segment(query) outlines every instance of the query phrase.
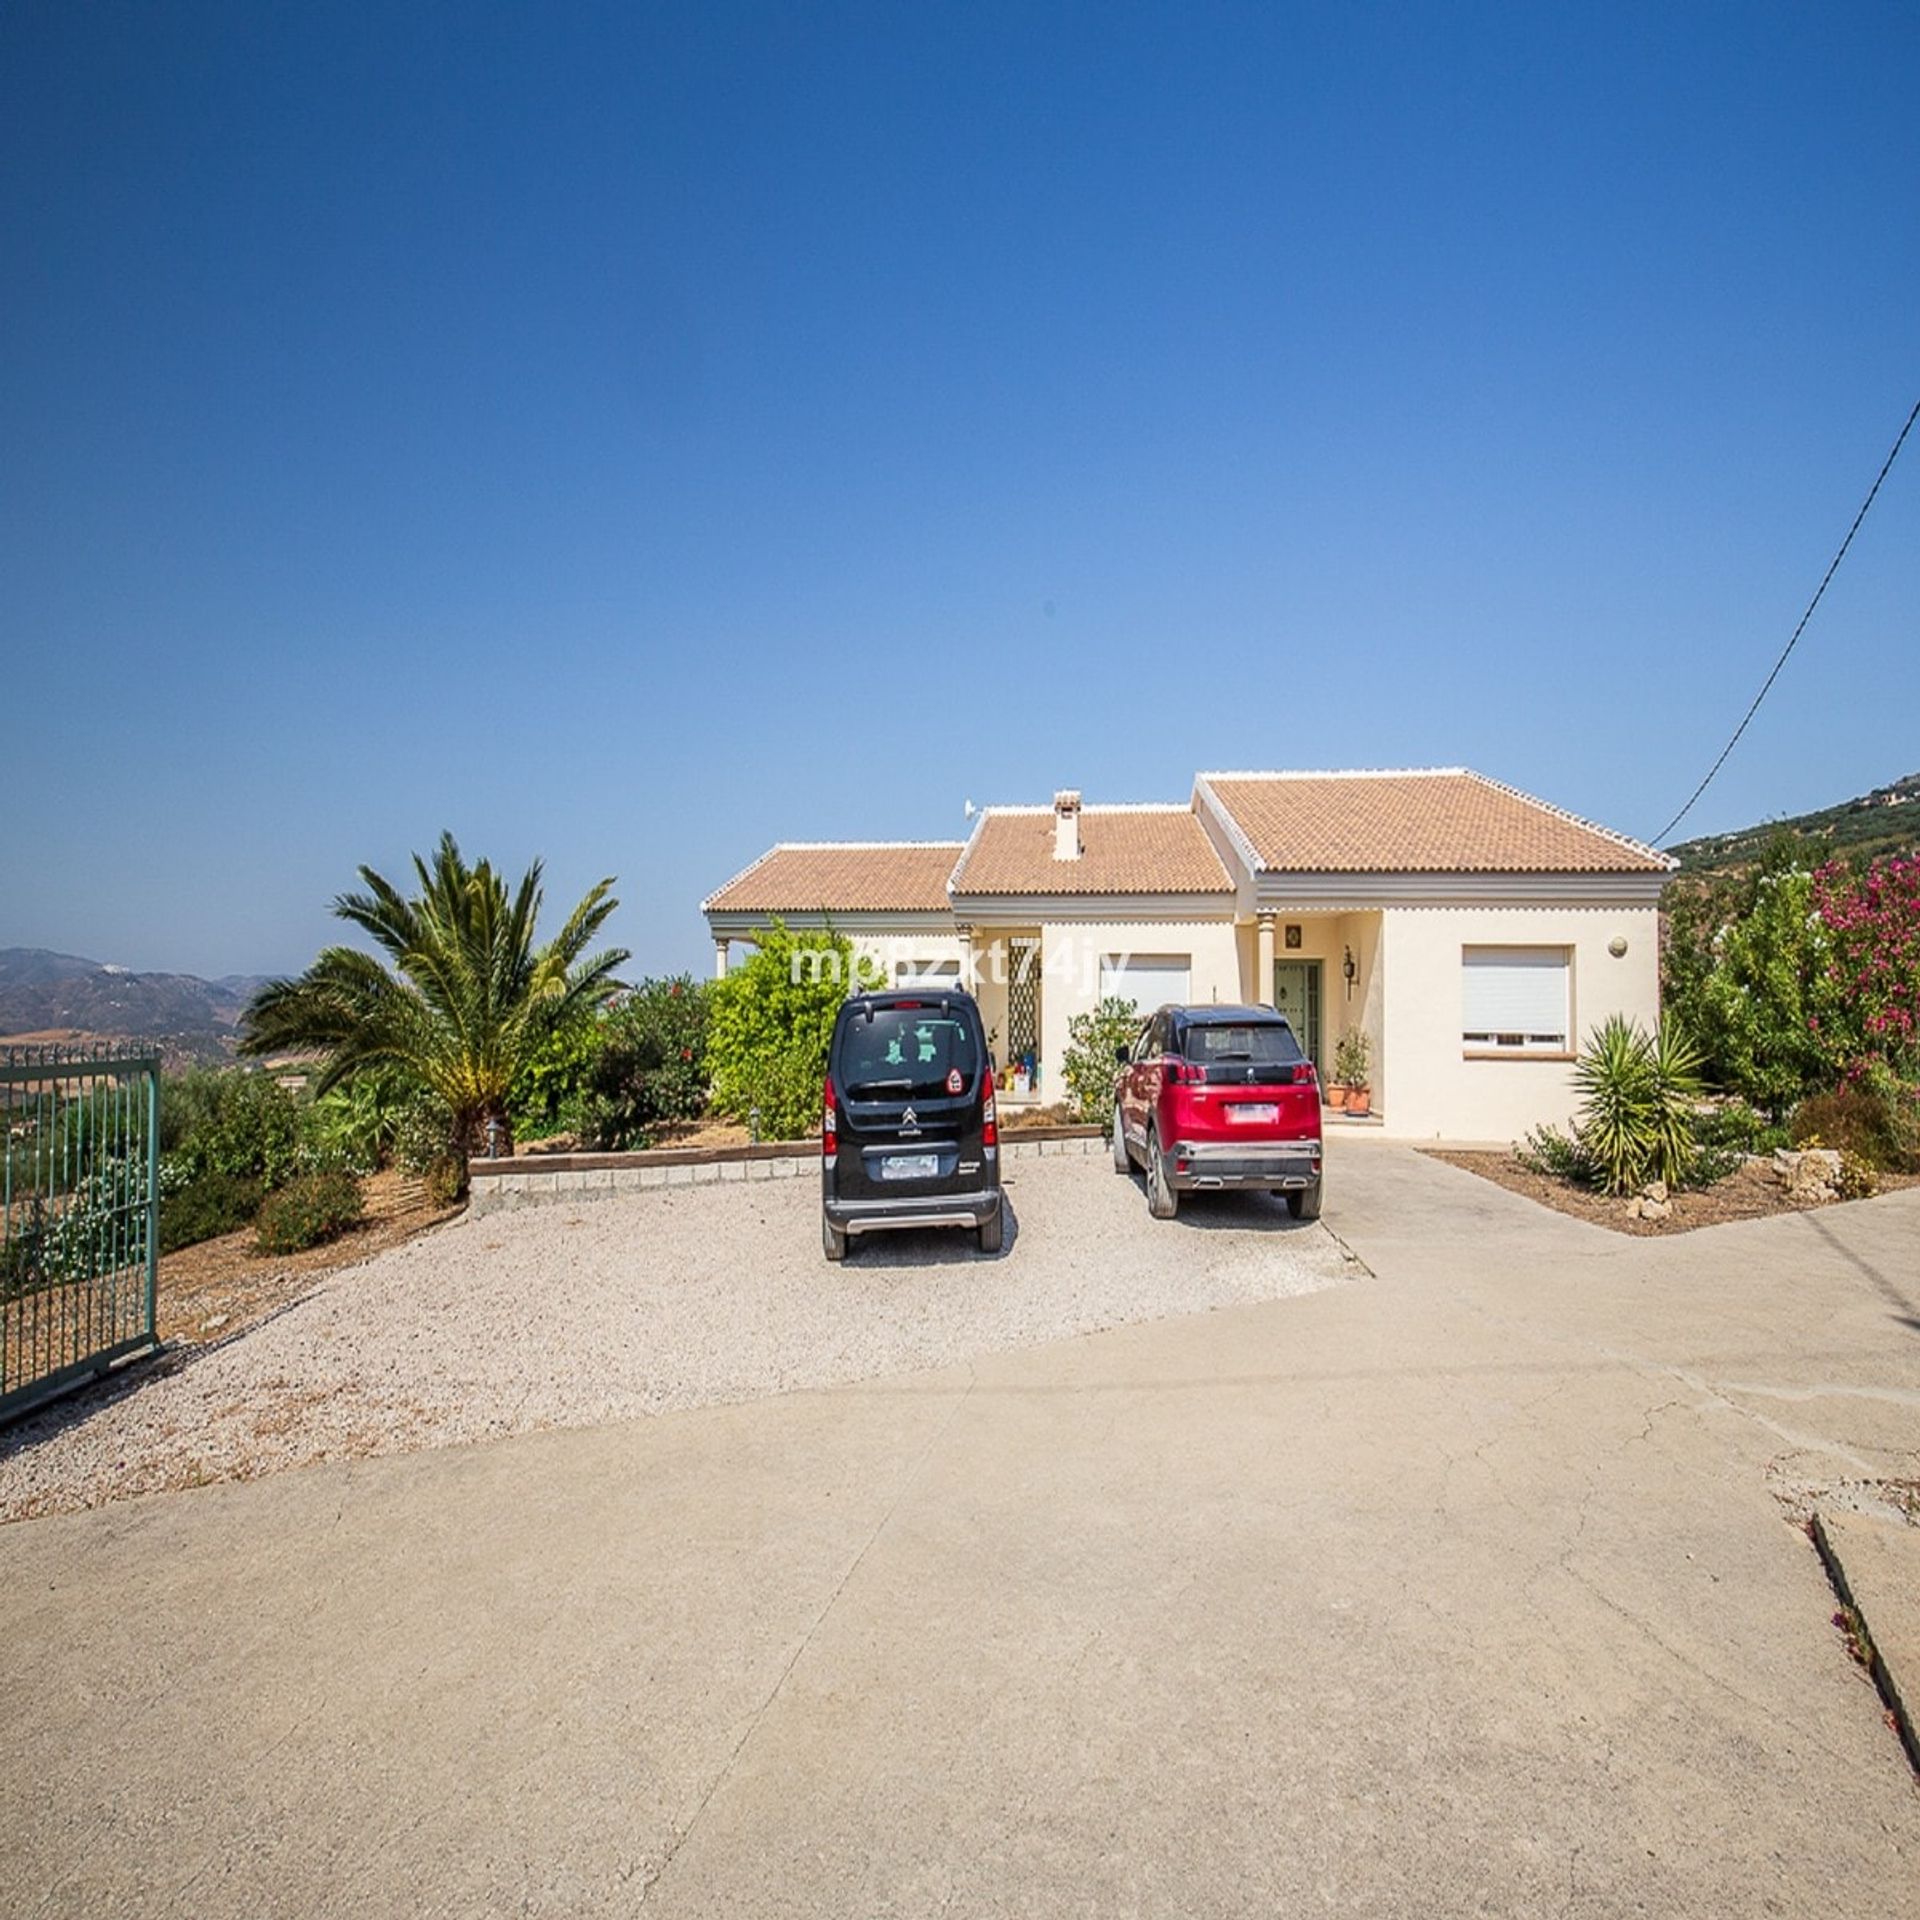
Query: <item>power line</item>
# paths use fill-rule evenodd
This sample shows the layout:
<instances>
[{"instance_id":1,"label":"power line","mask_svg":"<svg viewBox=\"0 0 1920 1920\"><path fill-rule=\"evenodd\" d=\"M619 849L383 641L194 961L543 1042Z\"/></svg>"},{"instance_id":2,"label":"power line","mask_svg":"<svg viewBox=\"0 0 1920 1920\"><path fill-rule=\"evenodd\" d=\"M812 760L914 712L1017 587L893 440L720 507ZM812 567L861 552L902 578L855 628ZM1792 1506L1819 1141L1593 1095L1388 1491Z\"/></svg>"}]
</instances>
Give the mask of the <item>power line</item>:
<instances>
[{"instance_id":1,"label":"power line","mask_svg":"<svg viewBox=\"0 0 1920 1920\"><path fill-rule=\"evenodd\" d=\"M1656 846L1665 841L1698 801L1740 740L1794 649L1872 505L1920 413L1920 402L1916 402L1848 531L1792 635L1733 734L1685 804L1652 841Z\"/></svg>"}]
</instances>

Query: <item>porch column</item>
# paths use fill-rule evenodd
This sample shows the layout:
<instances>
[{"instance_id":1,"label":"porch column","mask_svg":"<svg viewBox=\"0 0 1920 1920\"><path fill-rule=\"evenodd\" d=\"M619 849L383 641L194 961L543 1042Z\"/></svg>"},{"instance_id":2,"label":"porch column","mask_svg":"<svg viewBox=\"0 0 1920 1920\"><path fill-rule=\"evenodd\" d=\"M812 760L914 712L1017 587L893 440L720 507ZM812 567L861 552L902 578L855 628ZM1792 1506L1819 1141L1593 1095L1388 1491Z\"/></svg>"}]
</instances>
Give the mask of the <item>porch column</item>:
<instances>
[{"instance_id":1,"label":"porch column","mask_svg":"<svg viewBox=\"0 0 1920 1920\"><path fill-rule=\"evenodd\" d=\"M974 973L973 927L967 923L957 923L956 930L960 948L961 984L963 990L977 997L979 989Z\"/></svg>"},{"instance_id":2,"label":"porch column","mask_svg":"<svg viewBox=\"0 0 1920 1920\"><path fill-rule=\"evenodd\" d=\"M717 979L724 979L728 971L730 946L729 938L715 937L715 971Z\"/></svg>"},{"instance_id":3,"label":"porch column","mask_svg":"<svg viewBox=\"0 0 1920 1920\"><path fill-rule=\"evenodd\" d=\"M1259 1004L1269 1006L1274 1004L1275 930L1275 915L1271 913L1260 913L1257 920L1257 959L1258 977L1254 999Z\"/></svg>"}]
</instances>

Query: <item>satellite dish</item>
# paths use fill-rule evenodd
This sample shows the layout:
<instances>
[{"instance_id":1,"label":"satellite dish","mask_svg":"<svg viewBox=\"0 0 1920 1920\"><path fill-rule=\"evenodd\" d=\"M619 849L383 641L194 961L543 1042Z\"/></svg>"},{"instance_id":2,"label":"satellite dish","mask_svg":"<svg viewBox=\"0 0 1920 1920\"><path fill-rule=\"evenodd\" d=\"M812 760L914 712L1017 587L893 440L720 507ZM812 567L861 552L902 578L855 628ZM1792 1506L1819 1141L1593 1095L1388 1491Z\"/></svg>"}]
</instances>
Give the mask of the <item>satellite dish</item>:
<instances>
[{"instance_id":1,"label":"satellite dish","mask_svg":"<svg viewBox=\"0 0 1920 1920\"><path fill-rule=\"evenodd\" d=\"M975 803L969 798L964 801L963 817L969 820L973 818L977 810Z\"/></svg>"}]
</instances>

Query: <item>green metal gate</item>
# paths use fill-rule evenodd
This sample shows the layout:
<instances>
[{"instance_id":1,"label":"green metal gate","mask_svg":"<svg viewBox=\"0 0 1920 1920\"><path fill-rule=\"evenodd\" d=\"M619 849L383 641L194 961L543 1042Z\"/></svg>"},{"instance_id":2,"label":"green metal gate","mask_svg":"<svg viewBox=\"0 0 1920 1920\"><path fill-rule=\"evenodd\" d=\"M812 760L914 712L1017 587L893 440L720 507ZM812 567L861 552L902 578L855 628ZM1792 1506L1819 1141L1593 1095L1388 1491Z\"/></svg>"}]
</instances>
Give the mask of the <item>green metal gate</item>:
<instances>
[{"instance_id":1,"label":"green metal gate","mask_svg":"<svg viewBox=\"0 0 1920 1920\"><path fill-rule=\"evenodd\" d=\"M158 1245L158 1059L129 1052L52 1047L0 1049L0 1420L11 1418L137 1354L155 1349Z\"/></svg>"}]
</instances>

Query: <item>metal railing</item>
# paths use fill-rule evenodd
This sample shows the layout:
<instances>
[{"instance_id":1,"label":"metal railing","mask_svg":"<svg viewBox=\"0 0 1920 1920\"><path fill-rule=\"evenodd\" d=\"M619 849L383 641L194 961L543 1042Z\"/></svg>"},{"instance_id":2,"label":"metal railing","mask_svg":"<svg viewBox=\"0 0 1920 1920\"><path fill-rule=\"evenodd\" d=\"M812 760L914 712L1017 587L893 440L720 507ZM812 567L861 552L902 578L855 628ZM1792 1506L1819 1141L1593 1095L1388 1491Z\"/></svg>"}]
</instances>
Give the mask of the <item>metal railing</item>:
<instances>
[{"instance_id":1,"label":"metal railing","mask_svg":"<svg viewBox=\"0 0 1920 1920\"><path fill-rule=\"evenodd\" d=\"M13 1047L0 1050L0 1420L10 1419L156 1345L156 1299L159 1238L158 1058L110 1048Z\"/></svg>"}]
</instances>

